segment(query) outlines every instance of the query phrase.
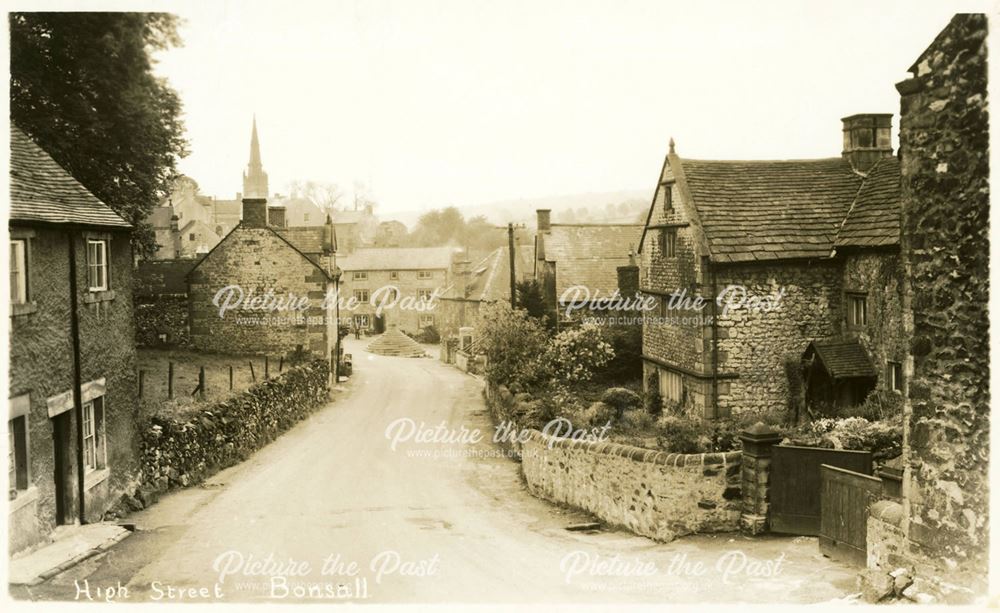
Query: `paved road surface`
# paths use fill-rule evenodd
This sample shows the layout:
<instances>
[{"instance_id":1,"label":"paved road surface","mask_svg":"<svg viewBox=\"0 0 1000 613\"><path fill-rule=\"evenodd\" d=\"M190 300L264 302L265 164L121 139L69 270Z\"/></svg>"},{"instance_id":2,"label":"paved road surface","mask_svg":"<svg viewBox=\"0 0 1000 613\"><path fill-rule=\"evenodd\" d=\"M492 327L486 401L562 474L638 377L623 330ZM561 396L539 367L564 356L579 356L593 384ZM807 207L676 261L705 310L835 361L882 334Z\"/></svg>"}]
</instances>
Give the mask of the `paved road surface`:
<instances>
[{"instance_id":1,"label":"paved road surface","mask_svg":"<svg viewBox=\"0 0 1000 613\"><path fill-rule=\"evenodd\" d=\"M588 516L537 500L524 490L516 465L489 442L492 430L476 380L433 359L390 358L366 354L362 343L349 339L348 350L354 353L355 375L334 401L240 465L217 474L202 486L176 492L132 518L139 530L108 553L85 562L42 585L13 592L16 597L44 599L87 598L77 588L88 587L96 600L99 588L126 586L128 601L165 600L303 601L328 600L325 589L360 590L365 602L695 602L699 601L818 602L840 598L853 591L854 572L819 556L814 538L751 539L734 534L697 536L662 545L624 532L610 531L588 534L565 531L565 525L591 520ZM399 418L482 430L487 441L477 444L403 444L393 451L385 434L388 424ZM581 565L586 560L603 562L613 576L593 575ZM577 571L567 582L565 557L574 551ZM285 568L253 564L270 556ZM737 549L725 559L729 575L718 568L720 558ZM320 574L325 558L336 574ZM220 580L220 560L232 573ZM290 568L301 574L309 564L307 576L286 576ZM257 570L265 575L242 575L243 569ZM293 586L314 591L295 593Z\"/></svg>"}]
</instances>

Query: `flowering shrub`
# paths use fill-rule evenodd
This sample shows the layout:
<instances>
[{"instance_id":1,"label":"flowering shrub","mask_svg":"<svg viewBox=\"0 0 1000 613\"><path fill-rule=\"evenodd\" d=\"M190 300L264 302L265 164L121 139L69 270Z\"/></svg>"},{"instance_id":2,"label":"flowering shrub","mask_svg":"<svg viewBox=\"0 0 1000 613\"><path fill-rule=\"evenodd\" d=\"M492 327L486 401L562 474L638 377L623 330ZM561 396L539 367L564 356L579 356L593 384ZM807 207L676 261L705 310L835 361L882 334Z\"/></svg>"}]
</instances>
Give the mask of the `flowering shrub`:
<instances>
[{"instance_id":1,"label":"flowering shrub","mask_svg":"<svg viewBox=\"0 0 1000 613\"><path fill-rule=\"evenodd\" d=\"M544 329L537 319L530 317L524 309L513 310L507 303L500 302L485 306L481 317L479 342L481 350L487 355L485 375L491 385L510 385L529 386L545 377L538 358L545 353L547 341Z\"/></svg>"},{"instance_id":2,"label":"flowering shrub","mask_svg":"<svg viewBox=\"0 0 1000 613\"><path fill-rule=\"evenodd\" d=\"M552 377L559 381L571 383L589 381L598 369L608 364L614 356L614 349L604 339L601 329L593 324L585 324L579 327L561 332L549 341L544 360L550 366Z\"/></svg>"},{"instance_id":3,"label":"flowering shrub","mask_svg":"<svg viewBox=\"0 0 1000 613\"><path fill-rule=\"evenodd\" d=\"M877 457L882 456L889 457L901 451L902 443L902 420L884 421L873 421L860 417L822 418L805 425L795 432L789 435L788 440L791 444L851 450L869 450Z\"/></svg>"}]
</instances>

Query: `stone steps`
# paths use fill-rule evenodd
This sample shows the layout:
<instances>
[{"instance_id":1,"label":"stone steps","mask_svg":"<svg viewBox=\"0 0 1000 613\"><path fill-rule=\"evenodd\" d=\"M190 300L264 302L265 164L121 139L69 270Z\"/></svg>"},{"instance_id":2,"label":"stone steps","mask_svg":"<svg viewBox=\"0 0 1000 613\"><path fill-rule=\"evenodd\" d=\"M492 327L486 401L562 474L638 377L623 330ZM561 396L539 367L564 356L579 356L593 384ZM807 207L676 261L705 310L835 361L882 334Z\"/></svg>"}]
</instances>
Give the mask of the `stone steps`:
<instances>
[{"instance_id":1,"label":"stone steps","mask_svg":"<svg viewBox=\"0 0 1000 613\"><path fill-rule=\"evenodd\" d=\"M369 344L366 349L371 353L387 356L396 357L425 357L426 353L424 349L415 341L394 327L392 327Z\"/></svg>"}]
</instances>

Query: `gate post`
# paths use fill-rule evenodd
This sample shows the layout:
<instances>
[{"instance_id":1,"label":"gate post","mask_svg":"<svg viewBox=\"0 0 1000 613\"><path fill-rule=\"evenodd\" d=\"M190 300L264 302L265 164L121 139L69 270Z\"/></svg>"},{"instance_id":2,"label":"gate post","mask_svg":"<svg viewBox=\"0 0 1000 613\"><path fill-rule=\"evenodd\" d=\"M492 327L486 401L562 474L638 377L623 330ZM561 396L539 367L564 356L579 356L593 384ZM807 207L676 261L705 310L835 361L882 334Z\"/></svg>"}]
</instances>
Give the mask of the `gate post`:
<instances>
[{"instance_id":1,"label":"gate post","mask_svg":"<svg viewBox=\"0 0 1000 613\"><path fill-rule=\"evenodd\" d=\"M782 436L765 424L758 422L740 434L743 449L742 454L742 499L743 507L740 520L740 526L754 536L764 532L768 529L768 513L770 498L770 471L773 446L782 440Z\"/></svg>"}]
</instances>

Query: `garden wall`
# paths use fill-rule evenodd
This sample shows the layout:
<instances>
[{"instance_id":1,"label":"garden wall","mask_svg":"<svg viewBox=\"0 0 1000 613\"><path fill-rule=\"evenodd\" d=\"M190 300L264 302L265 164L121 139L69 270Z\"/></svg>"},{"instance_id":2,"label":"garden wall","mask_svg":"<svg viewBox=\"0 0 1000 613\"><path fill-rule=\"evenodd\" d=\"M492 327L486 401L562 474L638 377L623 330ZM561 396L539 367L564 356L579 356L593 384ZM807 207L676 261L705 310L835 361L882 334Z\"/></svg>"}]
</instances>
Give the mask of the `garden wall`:
<instances>
[{"instance_id":1,"label":"garden wall","mask_svg":"<svg viewBox=\"0 0 1000 613\"><path fill-rule=\"evenodd\" d=\"M175 486L185 486L200 481L221 469L238 463L267 444L307 415L326 403L329 366L326 360L315 360L255 385L243 392L217 403L206 405L178 414L157 414L152 416L143 428L141 446L143 485L136 497L141 504L148 505L151 501L146 499ZM134 507L136 502L125 499L126 507Z\"/></svg>"},{"instance_id":2,"label":"garden wall","mask_svg":"<svg viewBox=\"0 0 1000 613\"><path fill-rule=\"evenodd\" d=\"M623 527L635 533L665 542L692 533L734 531L738 529L741 510L741 453L671 454L611 443L555 438L534 430L521 449L522 470L531 494L556 502L568 504L588 511L610 524Z\"/></svg>"}]
</instances>

